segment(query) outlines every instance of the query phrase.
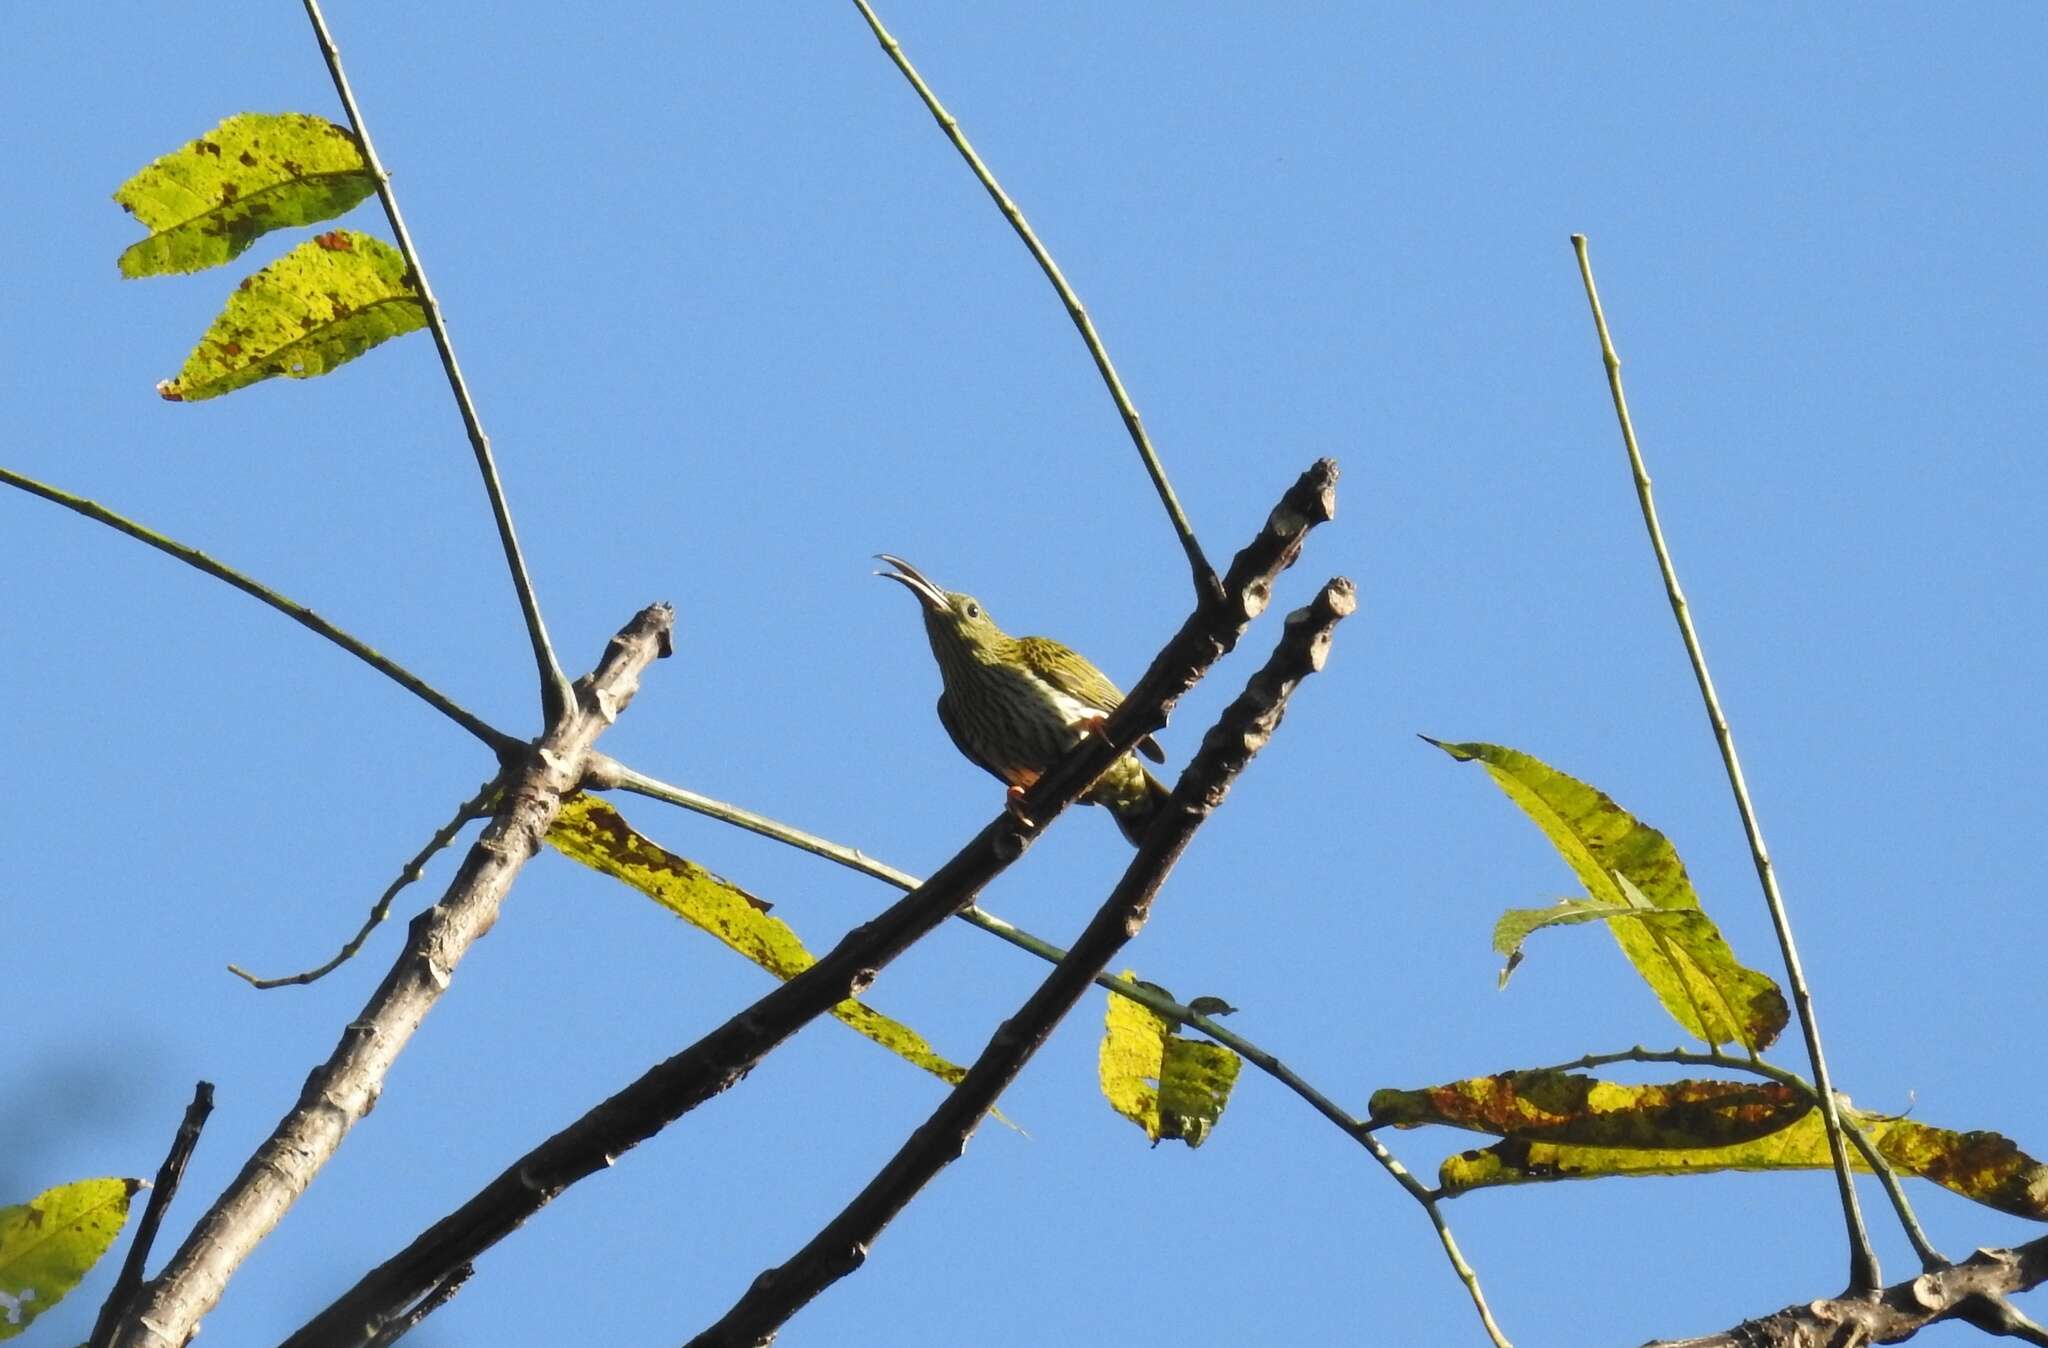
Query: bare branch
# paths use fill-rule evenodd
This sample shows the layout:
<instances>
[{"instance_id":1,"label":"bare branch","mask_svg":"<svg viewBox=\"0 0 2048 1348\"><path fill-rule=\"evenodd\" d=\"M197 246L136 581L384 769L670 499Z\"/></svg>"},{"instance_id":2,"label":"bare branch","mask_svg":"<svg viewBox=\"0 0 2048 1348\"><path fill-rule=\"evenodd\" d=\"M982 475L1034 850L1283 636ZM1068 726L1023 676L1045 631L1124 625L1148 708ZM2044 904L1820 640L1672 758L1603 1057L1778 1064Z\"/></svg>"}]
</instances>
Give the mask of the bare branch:
<instances>
[{"instance_id":1,"label":"bare branch","mask_svg":"<svg viewBox=\"0 0 2048 1348\"><path fill-rule=\"evenodd\" d=\"M828 1286L861 1266L874 1239L939 1171L961 1155L983 1117L1105 967L1142 930L1158 891L1196 831L1222 801L1236 777L1270 739L1298 682L1324 665L1335 624L1357 606L1350 581L1330 581L1311 606L1290 614L1275 653L1208 732L1126 871L1067 956L994 1036L968 1074L852 1202L784 1265L763 1272L723 1318L689 1341L688 1348L736 1348L769 1342L783 1323Z\"/></svg>"},{"instance_id":2,"label":"bare branch","mask_svg":"<svg viewBox=\"0 0 2048 1348\"><path fill-rule=\"evenodd\" d=\"M1621 380L1619 356L1614 348L1591 270L1585 235L1571 236L1600 344L1611 394L1635 484L1642 516L1729 780L1780 948L1818 1091L1850 1247L1850 1290L1867 1292L1882 1281L1878 1262L1864 1225L1850 1167L1839 1110L1823 1052L1816 1015L1778 883L1741 768L1729 725L1720 703L1655 509L1651 480L1633 428Z\"/></svg>"},{"instance_id":3,"label":"bare branch","mask_svg":"<svg viewBox=\"0 0 2048 1348\"><path fill-rule=\"evenodd\" d=\"M630 701L648 664L668 651L673 612L666 604L645 608L610 642L596 670L575 684L575 711L555 724L508 776L497 813L473 845L441 901L413 919L405 949L363 1010L349 1023L331 1057L310 1074L299 1099L197 1226L161 1276L150 1285L110 1341L121 1348L178 1348L219 1298L232 1274L281 1218L339 1146L347 1131L374 1105L391 1065L442 993L470 945L490 928L521 867L540 847L565 795L575 790L582 778L584 752ZM414 1294L424 1296L438 1277Z\"/></svg>"},{"instance_id":4,"label":"bare branch","mask_svg":"<svg viewBox=\"0 0 2048 1348\"><path fill-rule=\"evenodd\" d=\"M452 1272L406 1313L385 1325L369 1343L368 1348L389 1348L413 1330L427 1317L450 1301L473 1275L473 1265L464 1264Z\"/></svg>"},{"instance_id":5,"label":"bare branch","mask_svg":"<svg viewBox=\"0 0 2048 1348\"><path fill-rule=\"evenodd\" d=\"M425 866L432 857L451 843L456 835L467 823L488 813L486 806L497 786L494 780L484 784L474 796L460 805L453 817L433 834L423 848L408 861L399 874L381 894L358 932L348 940L336 955L320 966L291 975L272 978L257 977L234 963L227 969L259 990L269 990L284 986L309 984L325 976L357 954L373 930L384 921L398 893L421 878Z\"/></svg>"},{"instance_id":6,"label":"bare branch","mask_svg":"<svg viewBox=\"0 0 2048 1348\"><path fill-rule=\"evenodd\" d=\"M202 1080L196 1084L194 1095L185 1112L170 1149L159 1170L148 1202L115 1283L101 1308L88 1343L88 1348L105 1348L114 1329L141 1288L144 1270L164 1214L180 1186L183 1173L214 1103L214 1084Z\"/></svg>"},{"instance_id":7,"label":"bare branch","mask_svg":"<svg viewBox=\"0 0 2048 1348\"><path fill-rule=\"evenodd\" d=\"M1978 1251L1959 1265L1926 1273L1883 1290L1882 1294L1848 1295L1789 1306L1775 1314L1702 1337L1661 1342L1646 1348L1828 1348L1845 1344L1897 1343L1942 1320L1958 1319L2033 1343L2046 1343L2038 1328L2002 1300L2048 1281L2048 1235L2021 1246Z\"/></svg>"},{"instance_id":8,"label":"bare branch","mask_svg":"<svg viewBox=\"0 0 2048 1348\"><path fill-rule=\"evenodd\" d=\"M484 482L506 560L524 618L539 675L546 724L550 727L575 706L569 683L553 652L515 531L489 441L458 364L444 320L382 164L341 65L339 53L316 0L302 0L332 80L359 145L419 298Z\"/></svg>"},{"instance_id":9,"label":"bare branch","mask_svg":"<svg viewBox=\"0 0 2048 1348\"><path fill-rule=\"evenodd\" d=\"M932 876L882 914L849 932L830 953L692 1045L649 1071L508 1167L478 1193L368 1275L286 1341L287 1348L356 1344L460 1264L472 1261L575 1182L614 1163L618 1156L741 1079L769 1052L817 1016L868 987L880 969L966 904L1116 759L1164 722L1168 709L1237 641L1252 618L1268 604L1274 579L1297 556L1307 530L1333 516L1336 464L1324 459L1300 476L1231 569L1222 601L1199 604L1098 735L1090 735L1046 773L1020 802L1027 824L1007 808Z\"/></svg>"}]
</instances>

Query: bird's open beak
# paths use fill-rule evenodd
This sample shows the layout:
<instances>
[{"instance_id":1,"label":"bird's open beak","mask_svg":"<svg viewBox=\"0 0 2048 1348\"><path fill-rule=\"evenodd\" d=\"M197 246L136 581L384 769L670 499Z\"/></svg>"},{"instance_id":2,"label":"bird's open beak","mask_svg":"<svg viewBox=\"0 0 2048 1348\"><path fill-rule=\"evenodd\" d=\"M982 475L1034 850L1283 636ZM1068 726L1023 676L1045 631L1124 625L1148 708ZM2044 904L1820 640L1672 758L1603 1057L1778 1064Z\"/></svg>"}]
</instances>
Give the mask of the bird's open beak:
<instances>
[{"instance_id":1,"label":"bird's open beak","mask_svg":"<svg viewBox=\"0 0 2048 1348\"><path fill-rule=\"evenodd\" d=\"M928 611L939 613L949 611L945 592L903 559L887 554L876 554L876 558L896 569L892 571L875 571L875 575L899 582L916 595Z\"/></svg>"}]
</instances>

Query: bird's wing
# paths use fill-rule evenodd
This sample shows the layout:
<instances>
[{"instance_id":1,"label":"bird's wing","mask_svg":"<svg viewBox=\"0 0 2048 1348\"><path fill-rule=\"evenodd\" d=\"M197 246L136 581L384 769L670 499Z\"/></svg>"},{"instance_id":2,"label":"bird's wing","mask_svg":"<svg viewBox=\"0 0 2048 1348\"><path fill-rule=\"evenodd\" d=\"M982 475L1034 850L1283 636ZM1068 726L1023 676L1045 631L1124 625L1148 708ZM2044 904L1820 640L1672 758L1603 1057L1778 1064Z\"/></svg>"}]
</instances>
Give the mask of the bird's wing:
<instances>
[{"instance_id":1,"label":"bird's wing","mask_svg":"<svg viewBox=\"0 0 2048 1348\"><path fill-rule=\"evenodd\" d=\"M953 713L949 696L942 693L937 702L937 713L942 725L961 754L969 760L1003 781L1010 781L1009 776L994 764L976 752L970 740L963 732Z\"/></svg>"},{"instance_id":2,"label":"bird's wing","mask_svg":"<svg viewBox=\"0 0 2048 1348\"><path fill-rule=\"evenodd\" d=\"M1120 705L1124 695L1121 690L1090 662L1061 643L1045 637L1024 637L1016 642L1016 651L1031 672L1059 691L1106 715ZM1138 750L1154 762L1164 762L1164 750L1149 734L1137 746Z\"/></svg>"}]
</instances>

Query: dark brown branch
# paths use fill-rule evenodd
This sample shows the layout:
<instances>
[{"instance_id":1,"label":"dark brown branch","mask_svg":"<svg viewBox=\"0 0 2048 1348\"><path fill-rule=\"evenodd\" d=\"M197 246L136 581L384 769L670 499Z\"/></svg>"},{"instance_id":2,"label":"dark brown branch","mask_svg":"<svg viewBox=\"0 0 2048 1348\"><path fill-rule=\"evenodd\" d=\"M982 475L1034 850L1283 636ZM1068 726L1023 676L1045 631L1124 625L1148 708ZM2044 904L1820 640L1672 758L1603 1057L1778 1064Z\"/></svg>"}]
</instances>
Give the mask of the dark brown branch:
<instances>
[{"instance_id":1,"label":"dark brown branch","mask_svg":"<svg viewBox=\"0 0 2048 1348\"><path fill-rule=\"evenodd\" d=\"M389 1348L413 1330L427 1317L450 1301L473 1275L474 1265L464 1264L447 1276L415 1306L386 1325L373 1338L367 1348Z\"/></svg>"},{"instance_id":2,"label":"dark brown branch","mask_svg":"<svg viewBox=\"0 0 2048 1348\"><path fill-rule=\"evenodd\" d=\"M538 850L566 795L578 788L587 749L635 695L643 669L668 651L673 612L666 604L647 607L613 638L595 670L573 685L574 707L507 772L497 813L471 848L440 902L413 919L405 949L363 1010L349 1022L333 1054L310 1074L297 1102L199 1223L167 1267L125 1314L111 1342L121 1348L171 1348L184 1344L219 1298L232 1274L282 1217L335 1151L350 1128L372 1108L394 1061L449 983L462 955L495 923L501 903L523 865Z\"/></svg>"},{"instance_id":3,"label":"dark brown branch","mask_svg":"<svg viewBox=\"0 0 2048 1348\"><path fill-rule=\"evenodd\" d=\"M1962 1263L1896 1284L1873 1296L1848 1295L1790 1306L1769 1316L1705 1337L1663 1342L1646 1348L1828 1348L1843 1344L1896 1343L1941 1320L1960 1319L1996 1334L2008 1334L2033 1343L2048 1342L2034 1325L2002 1300L2048 1282L2048 1235L2017 1247L1978 1251Z\"/></svg>"},{"instance_id":4,"label":"dark brown branch","mask_svg":"<svg viewBox=\"0 0 2048 1348\"><path fill-rule=\"evenodd\" d=\"M966 904L1117 758L1164 722L1167 712L1216 660L1233 648L1250 620L1267 606L1275 577L1296 558L1307 530L1334 514L1335 463L1323 459L1300 477L1231 568L1223 600L1201 605L1165 647L1099 736L1090 736L1045 774L1021 802L1027 826L1007 809L929 878L882 914L853 930L812 967L774 990L686 1049L658 1065L528 1153L288 1338L286 1348L357 1344L460 1264L472 1261L574 1183L612 1164L617 1157L744 1077L760 1059L818 1015L865 990L880 969Z\"/></svg>"},{"instance_id":5,"label":"dark brown branch","mask_svg":"<svg viewBox=\"0 0 2048 1348\"><path fill-rule=\"evenodd\" d=\"M732 1348L769 1343L784 1322L832 1283L861 1266L874 1239L939 1171L960 1155L988 1110L1121 949L1142 930L1159 889L1195 832L1221 802L1237 776L1271 737L1298 682L1323 666L1335 624L1356 608L1352 585L1343 579L1330 581L1311 606L1289 615L1284 634L1270 659L1212 727L1120 881L1069 952L1017 1012L1001 1026L962 1082L851 1203L787 1263L762 1273L724 1317L689 1342L688 1348Z\"/></svg>"},{"instance_id":6,"label":"dark brown branch","mask_svg":"<svg viewBox=\"0 0 2048 1348\"><path fill-rule=\"evenodd\" d=\"M167 1156L160 1167L150 1196L117 1280L101 1308L88 1343L88 1348L104 1348L117 1324L141 1288L144 1269L165 1212L176 1193L204 1125L213 1108L214 1084L202 1080L196 1084L194 1095L185 1112Z\"/></svg>"}]
</instances>

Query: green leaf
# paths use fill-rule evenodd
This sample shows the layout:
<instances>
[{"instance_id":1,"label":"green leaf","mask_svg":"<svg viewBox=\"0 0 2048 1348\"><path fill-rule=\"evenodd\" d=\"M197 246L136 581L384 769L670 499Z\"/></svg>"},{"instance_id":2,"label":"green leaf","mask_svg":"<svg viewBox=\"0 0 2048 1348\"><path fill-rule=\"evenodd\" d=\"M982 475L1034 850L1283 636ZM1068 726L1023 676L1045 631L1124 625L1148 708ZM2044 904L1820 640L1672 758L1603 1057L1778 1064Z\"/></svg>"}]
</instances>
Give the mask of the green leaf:
<instances>
[{"instance_id":1,"label":"green leaf","mask_svg":"<svg viewBox=\"0 0 2048 1348\"><path fill-rule=\"evenodd\" d=\"M70 1293L107 1250L124 1226L132 1196L143 1184L135 1179L104 1178L79 1181L49 1189L24 1205L0 1207L0 1339L11 1338Z\"/></svg>"},{"instance_id":2,"label":"green leaf","mask_svg":"<svg viewBox=\"0 0 2048 1348\"><path fill-rule=\"evenodd\" d=\"M226 263L245 251L258 236L276 229L310 224L342 215L375 191L375 182L351 133L315 115L246 113L228 117L213 130L179 150L155 160L116 190L113 198L152 232L122 253L119 268L128 277L191 272Z\"/></svg>"},{"instance_id":3,"label":"green leaf","mask_svg":"<svg viewBox=\"0 0 2048 1348\"><path fill-rule=\"evenodd\" d=\"M732 883L638 834L611 805L597 797L582 794L566 801L546 840L563 855L632 886L785 982L815 964L815 959L787 923L766 914L767 905ZM967 1070L938 1055L917 1032L851 998L836 1005L831 1014L859 1033L949 1084L958 1084Z\"/></svg>"},{"instance_id":4,"label":"green leaf","mask_svg":"<svg viewBox=\"0 0 2048 1348\"><path fill-rule=\"evenodd\" d=\"M1636 820L1602 792L1519 751L1484 743L1447 744L1423 737L1459 761L1479 761L1498 786L1536 823L1588 890L1586 895L1549 909L1510 909L1495 927L1495 945L1508 959L1502 982L1520 961L1522 940L1540 927L1595 920L1604 921L1622 950L1671 1016L1688 1032L1712 1045L1734 1043L1757 1053L1774 1041L1788 1022L1789 1008L1771 977L1741 964L1701 907L1680 859L1663 833Z\"/></svg>"},{"instance_id":5,"label":"green leaf","mask_svg":"<svg viewBox=\"0 0 2048 1348\"><path fill-rule=\"evenodd\" d=\"M1206 1140L1227 1103L1242 1064L1238 1055L1224 1046L1178 1036L1177 1026L1141 1004L1112 991L1108 999L1105 1033L1099 1049L1099 1074L1102 1092L1116 1111L1142 1128L1153 1142L1177 1138L1196 1148Z\"/></svg>"},{"instance_id":6,"label":"green leaf","mask_svg":"<svg viewBox=\"0 0 2048 1348\"><path fill-rule=\"evenodd\" d=\"M158 384L158 393L168 401L196 401L218 396L274 376L309 378L327 373L385 341L425 326L425 314L399 252L371 235L337 230L316 237L241 283L174 380Z\"/></svg>"}]
</instances>

